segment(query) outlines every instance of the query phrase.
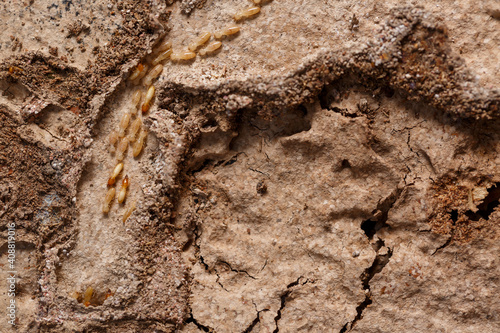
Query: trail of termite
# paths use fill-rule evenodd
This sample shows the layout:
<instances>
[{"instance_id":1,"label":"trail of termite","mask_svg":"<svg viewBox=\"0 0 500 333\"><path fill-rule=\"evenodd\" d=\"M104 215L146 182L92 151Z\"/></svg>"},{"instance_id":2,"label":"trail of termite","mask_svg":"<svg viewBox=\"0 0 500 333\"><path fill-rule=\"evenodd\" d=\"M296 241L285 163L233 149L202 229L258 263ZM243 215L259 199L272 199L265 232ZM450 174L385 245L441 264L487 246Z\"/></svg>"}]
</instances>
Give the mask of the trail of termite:
<instances>
[{"instance_id":1,"label":"trail of termite","mask_svg":"<svg viewBox=\"0 0 500 333\"><path fill-rule=\"evenodd\" d=\"M147 141L152 151L155 147L154 137L149 137L144 122L155 100L155 81L160 77L167 62L175 63L188 61L200 56L211 56L221 47L225 37L239 32L240 28L235 24L230 24L215 33L205 31L192 38L187 48L172 47L172 43L167 39L159 42L152 52L135 67L127 79L107 102L103 109L104 116L99 122L91 151L92 157L80 181L76 199L80 215L77 222L78 232L75 247L68 253L64 264L58 272L59 290L63 294L74 298L86 307L101 305L108 297L139 281L132 273L124 277L120 275L121 269L132 265L130 247L134 237L126 225L127 220L137 207L141 209L141 199L144 195L143 188L150 178L143 170L142 164L149 162L144 157L143 149ZM261 9L260 5L269 1L253 0L256 5L242 10L233 15L236 22L254 17ZM81 271L75 280L75 271Z\"/></svg>"}]
</instances>

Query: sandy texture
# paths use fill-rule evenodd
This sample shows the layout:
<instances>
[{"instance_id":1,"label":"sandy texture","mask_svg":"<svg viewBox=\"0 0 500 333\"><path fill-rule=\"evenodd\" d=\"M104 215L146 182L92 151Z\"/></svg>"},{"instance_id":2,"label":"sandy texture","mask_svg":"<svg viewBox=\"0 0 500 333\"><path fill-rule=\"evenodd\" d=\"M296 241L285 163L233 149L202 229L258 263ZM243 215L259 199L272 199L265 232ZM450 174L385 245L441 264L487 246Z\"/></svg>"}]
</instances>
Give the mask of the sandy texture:
<instances>
[{"instance_id":1,"label":"sandy texture","mask_svg":"<svg viewBox=\"0 0 500 333\"><path fill-rule=\"evenodd\" d=\"M166 38L179 51L203 31L216 31L230 24L234 13L252 4L239 1L8 1L0 5L0 192L0 308L8 305L8 224L16 223L17 318L15 330L3 315L0 332L496 332L500 330L499 271L500 128L499 93L500 6L494 1L364 2L305 0L264 1L260 14L240 23L241 32L223 40L222 48L210 56L166 64L156 83L156 96L150 111L140 116L148 133L143 151L136 158L128 148L118 185L127 174L131 182L125 204L112 203L110 214L102 214L102 203L117 156L109 151L108 137L129 110L136 85L126 79L137 64L149 64L154 47ZM124 223L121 217L133 202L137 208ZM91 287L94 293L86 304L84 294Z\"/></svg>"}]
</instances>

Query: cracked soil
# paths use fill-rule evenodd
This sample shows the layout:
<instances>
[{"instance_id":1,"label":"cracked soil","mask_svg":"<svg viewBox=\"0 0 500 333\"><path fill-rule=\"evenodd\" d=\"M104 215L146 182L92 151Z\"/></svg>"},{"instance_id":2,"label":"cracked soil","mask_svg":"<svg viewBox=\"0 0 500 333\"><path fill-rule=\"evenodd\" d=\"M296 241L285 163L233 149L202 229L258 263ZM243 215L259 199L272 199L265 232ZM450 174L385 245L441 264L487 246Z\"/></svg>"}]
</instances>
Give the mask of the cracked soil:
<instances>
[{"instance_id":1,"label":"cracked soil","mask_svg":"<svg viewBox=\"0 0 500 333\"><path fill-rule=\"evenodd\" d=\"M10 0L0 4L0 268L0 308L6 309L9 303L9 225L15 223L16 318L14 327L3 309L0 332L368 332L499 332L500 174L500 18L498 1L361 1L287 0L263 1L260 14L240 23L241 32L223 40L221 49L209 56L182 62L165 62L151 109L141 117L148 132L144 149L136 158L128 150L123 173L131 178L125 204L112 203L109 215L101 213L107 180L117 161L108 146L108 136L131 106L135 85L126 79L138 64L145 62L162 39L171 40L176 50L205 30L216 31L228 25L237 11L253 3L233 0L94 0L90 1ZM123 222L124 209L134 202L137 209ZM87 290L93 295L85 302Z\"/></svg>"}]
</instances>

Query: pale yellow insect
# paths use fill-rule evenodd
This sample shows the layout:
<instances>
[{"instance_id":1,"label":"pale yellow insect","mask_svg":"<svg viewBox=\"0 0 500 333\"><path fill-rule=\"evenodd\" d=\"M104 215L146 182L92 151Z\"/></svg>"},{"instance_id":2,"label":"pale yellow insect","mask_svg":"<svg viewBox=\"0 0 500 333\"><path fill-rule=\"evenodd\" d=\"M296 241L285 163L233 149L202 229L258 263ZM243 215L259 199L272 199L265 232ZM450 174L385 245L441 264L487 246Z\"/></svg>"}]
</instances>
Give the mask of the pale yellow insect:
<instances>
[{"instance_id":1,"label":"pale yellow insect","mask_svg":"<svg viewBox=\"0 0 500 333\"><path fill-rule=\"evenodd\" d=\"M107 191L102 207L102 212L105 214L109 213L110 207L111 204L115 196L116 191L115 188L111 188Z\"/></svg>"},{"instance_id":2,"label":"pale yellow insect","mask_svg":"<svg viewBox=\"0 0 500 333\"><path fill-rule=\"evenodd\" d=\"M151 64L154 66L167 59L169 59L173 51L171 50L173 49L169 49L161 53L152 60Z\"/></svg>"},{"instance_id":3,"label":"pale yellow insect","mask_svg":"<svg viewBox=\"0 0 500 333\"><path fill-rule=\"evenodd\" d=\"M211 33L209 32L203 32L201 35L196 38L188 45L188 49L193 52L195 52L199 47L208 42L211 36Z\"/></svg>"},{"instance_id":4,"label":"pale yellow insect","mask_svg":"<svg viewBox=\"0 0 500 333\"><path fill-rule=\"evenodd\" d=\"M134 142L138 133L140 130L142 126L142 119L139 117L137 117L131 124L128 138L130 142Z\"/></svg>"},{"instance_id":5,"label":"pale yellow insect","mask_svg":"<svg viewBox=\"0 0 500 333\"><path fill-rule=\"evenodd\" d=\"M223 44L219 41L215 41L211 43L207 46L207 47L199 51L199 54L202 56L212 53L219 49L222 45Z\"/></svg>"},{"instance_id":6,"label":"pale yellow insect","mask_svg":"<svg viewBox=\"0 0 500 333\"><path fill-rule=\"evenodd\" d=\"M273 0L252 0L253 3L257 5L262 5L268 2L270 2Z\"/></svg>"},{"instance_id":7,"label":"pale yellow insect","mask_svg":"<svg viewBox=\"0 0 500 333\"><path fill-rule=\"evenodd\" d=\"M122 181L122 185L118 194L117 199L118 203L123 203L125 199L127 193L127 189L129 185L129 180L128 175L125 175L125 176Z\"/></svg>"},{"instance_id":8,"label":"pale yellow insect","mask_svg":"<svg viewBox=\"0 0 500 333\"><path fill-rule=\"evenodd\" d=\"M172 44L171 41L166 40L162 41L155 49L155 53L162 52L168 50L172 48Z\"/></svg>"},{"instance_id":9,"label":"pale yellow insect","mask_svg":"<svg viewBox=\"0 0 500 333\"><path fill-rule=\"evenodd\" d=\"M155 88L152 84L148 89L145 96L144 102L142 106L142 113L146 113L149 109L151 105L151 102L154 97L155 93Z\"/></svg>"},{"instance_id":10,"label":"pale yellow insect","mask_svg":"<svg viewBox=\"0 0 500 333\"><path fill-rule=\"evenodd\" d=\"M111 152L115 152L116 148L115 147L119 139L119 136L117 131L112 131L108 137L108 141L110 146L110 150Z\"/></svg>"},{"instance_id":11,"label":"pale yellow insect","mask_svg":"<svg viewBox=\"0 0 500 333\"><path fill-rule=\"evenodd\" d=\"M127 149L129 144L129 140L125 137L123 138L122 138L118 145L116 153L116 157L118 161L122 161L124 159L125 153Z\"/></svg>"},{"instance_id":12,"label":"pale yellow insect","mask_svg":"<svg viewBox=\"0 0 500 333\"><path fill-rule=\"evenodd\" d=\"M88 307L90 304L90 302L94 293L94 292L93 288L89 286L84 293L82 302L83 302L84 305Z\"/></svg>"},{"instance_id":13,"label":"pale yellow insect","mask_svg":"<svg viewBox=\"0 0 500 333\"><path fill-rule=\"evenodd\" d=\"M130 206L126 208L125 212L124 212L122 220L124 224L126 221L130 216L136 208L136 204L134 201Z\"/></svg>"},{"instance_id":14,"label":"pale yellow insect","mask_svg":"<svg viewBox=\"0 0 500 333\"><path fill-rule=\"evenodd\" d=\"M234 24L232 24L219 31L213 34L216 39L221 39L226 36L232 35L237 33L240 31L240 27Z\"/></svg>"},{"instance_id":15,"label":"pale yellow insect","mask_svg":"<svg viewBox=\"0 0 500 333\"><path fill-rule=\"evenodd\" d=\"M156 66L152 68L148 74L143 78L143 85L147 87L151 85L153 81L154 80L162 73L163 69L163 65L159 64L156 65Z\"/></svg>"},{"instance_id":16,"label":"pale yellow insect","mask_svg":"<svg viewBox=\"0 0 500 333\"><path fill-rule=\"evenodd\" d=\"M112 173L112 174L108 180L108 186L111 186L115 184L116 178L121 172L123 169L124 164L121 162L115 166L115 167Z\"/></svg>"},{"instance_id":17,"label":"pale yellow insect","mask_svg":"<svg viewBox=\"0 0 500 333\"><path fill-rule=\"evenodd\" d=\"M120 138L125 136L125 132L129 124L131 116L130 113L124 113L119 124L119 129L118 134Z\"/></svg>"},{"instance_id":18,"label":"pale yellow insect","mask_svg":"<svg viewBox=\"0 0 500 333\"><path fill-rule=\"evenodd\" d=\"M176 51L171 54L171 60L173 61L188 60L192 59L196 57L196 53L188 50L183 50L179 51Z\"/></svg>"},{"instance_id":19,"label":"pale yellow insect","mask_svg":"<svg viewBox=\"0 0 500 333\"><path fill-rule=\"evenodd\" d=\"M137 79L142 77L147 72L148 66L143 64L139 63L136 68L129 77L128 80L133 81Z\"/></svg>"},{"instance_id":20,"label":"pale yellow insect","mask_svg":"<svg viewBox=\"0 0 500 333\"><path fill-rule=\"evenodd\" d=\"M137 113L138 107L143 95L142 91L139 89L138 89L133 93L132 98L132 104L133 106L131 112L132 115L136 115Z\"/></svg>"},{"instance_id":21,"label":"pale yellow insect","mask_svg":"<svg viewBox=\"0 0 500 333\"><path fill-rule=\"evenodd\" d=\"M143 129L142 130L139 136L133 147L133 156L136 157L139 155L143 148L144 142L145 144L145 138L146 140L148 134L147 130Z\"/></svg>"},{"instance_id":22,"label":"pale yellow insect","mask_svg":"<svg viewBox=\"0 0 500 333\"><path fill-rule=\"evenodd\" d=\"M234 20L239 21L241 20L250 18L260 12L260 7L256 6L239 11L234 16Z\"/></svg>"}]
</instances>

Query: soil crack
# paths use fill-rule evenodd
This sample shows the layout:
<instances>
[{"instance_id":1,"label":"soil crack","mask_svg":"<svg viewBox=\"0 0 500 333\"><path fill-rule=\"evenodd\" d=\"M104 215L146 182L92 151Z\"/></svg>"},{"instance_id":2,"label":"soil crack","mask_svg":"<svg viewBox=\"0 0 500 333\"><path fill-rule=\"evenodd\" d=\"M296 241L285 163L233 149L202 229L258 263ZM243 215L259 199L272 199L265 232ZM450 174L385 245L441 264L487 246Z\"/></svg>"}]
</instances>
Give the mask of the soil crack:
<instances>
[{"instance_id":1,"label":"soil crack","mask_svg":"<svg viewBox=\"0 0 500 333\"><path fill-rule=\"evenodd\" d=\"M219 261L219 262L224 264L228 266L232 272L241 273L245 274L246 275L252 279L256 280L257 278L249 274L247 271L243 270L234 269L228 262L224 261Z\"/></svg>"},{"instance_id":2,"label":"soil crack","mask_svg":"<svg viewBox=\"0 0 500 333\"><path fill-rule=\"evenodd\" d=\"M285 307L288 296L290 295L292 291L291 288L300 284L301 286L304 285L310 281L307 279L302 283L300 283L300 281L303 277L304 276L300 276L297 280L287 285L287 289L286 290L281 296L281 304L280 308L277 312L277 314L275 318L274 318L276 326L275 331L274 329L273 333L278 333L279 331L278 321L280 320L282 315L282 311Z\"/></svg>"},{"instance_id":3,"label":"soil crack","mask_svg":"<svg viewBox=\"0 0 500 333\"><path fill-rule=\"evenodd\" d=\"M362 319L364 310L370 305L372 304L370 282L376 274L380 273L388 263L393 253L393 248L387 248L387 252L383 254L379 253L379 250L385 246L384 240L377 238L379 239L371 244L377 254L371 266L366 269L361 275L360 277L365 294L365 298L356 308L356 315L354 319L344 325L340 331L340 333L344 333L352 330L358 320ZM390 228L389 224L387 224L388 214L396 202L400 197L405 187L397 187L390 195L378 204L373 218L362 222L361 227L370 241L373 241L374 237L379 230L383 228Z\"/></svg>"},{"instance_id":4,"label":"soil crack","mask_svg":"<svg viewBox=\"0 0 500 333\"><path fill-rule=\"evenodd\" d=\"M191 323L195 324L199 330L206 332L216 333L216 331L210 327L202 324L197 321L194 317L191 310L190 317L186 320L186 324Z\"/></svg>"},{"instance_id":5,"label":"soil crack","mask_svg":"<svg viewBox=\"0 0 500 333\"><path fill-rule=\"evenodd\" d=\"M256 318L252 321L252 323L241 333L248 333L252 332L253 328L260 322L260 313L263 312L269 311L269 309L257 310L257 305L253 302L252 302L257 312Z\"/></svg>"}]
</instances>

